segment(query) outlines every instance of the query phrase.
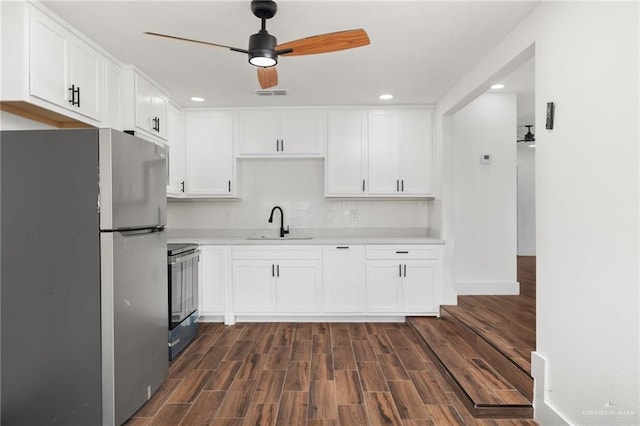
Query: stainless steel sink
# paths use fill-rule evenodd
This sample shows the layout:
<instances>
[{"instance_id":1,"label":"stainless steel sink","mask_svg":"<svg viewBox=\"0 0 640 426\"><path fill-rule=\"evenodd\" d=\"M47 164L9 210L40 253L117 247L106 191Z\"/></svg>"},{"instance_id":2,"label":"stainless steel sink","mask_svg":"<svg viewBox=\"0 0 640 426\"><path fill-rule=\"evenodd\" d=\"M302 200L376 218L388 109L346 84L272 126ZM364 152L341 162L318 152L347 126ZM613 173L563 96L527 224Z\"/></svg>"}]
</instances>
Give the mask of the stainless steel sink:
<instances>
[{"instance_id":1,"label":"stainless steel sink","mask_svg":"<svg viewBox=\"0 0 640 426\"><path fill-rule=\"evenodd\" d=\"M249 240L255 240L276 241L299 240L310 240L314 238L311 236L294 236L286 235L285 237L271 236L253 236L246 239Z\"/></svg>"}]
</instances>

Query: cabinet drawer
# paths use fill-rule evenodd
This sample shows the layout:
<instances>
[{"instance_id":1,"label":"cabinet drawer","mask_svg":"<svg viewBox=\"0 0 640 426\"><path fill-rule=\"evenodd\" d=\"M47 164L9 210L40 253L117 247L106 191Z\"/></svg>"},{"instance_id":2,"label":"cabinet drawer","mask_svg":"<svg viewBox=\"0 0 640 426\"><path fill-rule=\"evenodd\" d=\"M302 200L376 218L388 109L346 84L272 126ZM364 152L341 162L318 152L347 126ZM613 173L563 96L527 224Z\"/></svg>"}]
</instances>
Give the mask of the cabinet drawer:
<instances>
[{"instance_id":1,"label":"cabinet drawer","mask_svg":"<svg viewBox=\"0 0 640 426\"><path fill-rule=\"evenodd\" d=\"M321 258L321 248L318 246L288 246L274 245L261 245L257 246L232 246L232 256L233 260L317 260Z\"/></svg>"},{"instance_id":2,"label":"cabinet drawer","mask_svg":"<svg viewBox=\"0 0 640 426\"><path fill-rule=\"evenodd\" d=\"M423 260L436 259L441 259L442 247L435 245L378 245L374 246L366 246L366 259L387 259L391 260L402 259L419 259Z\"/></svg>"}]
</instances>

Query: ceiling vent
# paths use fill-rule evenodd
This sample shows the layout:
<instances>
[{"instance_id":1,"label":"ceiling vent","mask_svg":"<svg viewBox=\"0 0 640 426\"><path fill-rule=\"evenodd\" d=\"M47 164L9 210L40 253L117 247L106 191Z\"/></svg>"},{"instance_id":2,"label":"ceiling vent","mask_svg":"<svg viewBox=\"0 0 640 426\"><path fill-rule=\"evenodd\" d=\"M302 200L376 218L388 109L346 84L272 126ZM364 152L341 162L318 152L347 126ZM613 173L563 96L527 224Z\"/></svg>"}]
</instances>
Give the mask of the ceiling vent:
<instances>
[{"instance_id":1,"label":"ceiling vent","mask_svg":"<svg viewBox=\"0 0 640 426\"><path fill-rule=\"evenodd\" d=\"M265 90L261 90L259 89L255 91L258 96L286 96L288 93L288 89L281 89Z\"/></svg>"}]
</instances>

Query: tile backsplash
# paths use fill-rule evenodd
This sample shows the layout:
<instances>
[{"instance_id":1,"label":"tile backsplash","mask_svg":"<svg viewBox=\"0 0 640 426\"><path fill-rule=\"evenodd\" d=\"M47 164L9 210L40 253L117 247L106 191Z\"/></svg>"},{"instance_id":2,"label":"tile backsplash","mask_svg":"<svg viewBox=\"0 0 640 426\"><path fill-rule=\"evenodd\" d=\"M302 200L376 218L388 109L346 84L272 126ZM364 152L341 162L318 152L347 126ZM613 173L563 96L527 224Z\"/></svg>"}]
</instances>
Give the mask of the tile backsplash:
<instances>
[{"instance_id":1,"label":"tile backsplash","mask_svg":"<svg viewBox=\"0 0 640 426\"><path fill-rule=\"evenodd\" d=\"M429 205L434 201L415 200L338 200L324 197L324 159L243 159L238 161L238 174L241 199L233 200L168 201L168 228L213 228L262 229L279 226L267 222L272 207L278 205L283 209L285 218L284 223L292 228L426 228L428 224ZM279 224L279 213L275 218Z\"/></svg>"}]
</instances>

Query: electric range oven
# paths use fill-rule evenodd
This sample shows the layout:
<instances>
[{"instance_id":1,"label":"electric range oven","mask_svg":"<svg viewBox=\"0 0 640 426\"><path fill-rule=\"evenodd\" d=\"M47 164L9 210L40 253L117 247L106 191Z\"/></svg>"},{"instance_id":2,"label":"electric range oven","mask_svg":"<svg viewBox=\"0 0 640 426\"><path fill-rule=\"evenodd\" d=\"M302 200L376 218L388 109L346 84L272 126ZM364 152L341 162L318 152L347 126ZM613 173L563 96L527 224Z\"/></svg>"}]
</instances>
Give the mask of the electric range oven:
<instances>
[{"instance_id":1,"label":"electric range oven","mask_svg":"<svg viewBox=\"0 0 640 426\"><path fill-rule=\"evenodd\" d=\"M168 305L169 311L169 360L173 360L197 335L198 325L198 312L199 260L200 252L196 244L168 244L168 291L169 301Z\"/></svg>"}]
</instances>

